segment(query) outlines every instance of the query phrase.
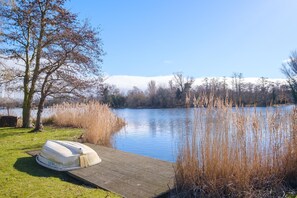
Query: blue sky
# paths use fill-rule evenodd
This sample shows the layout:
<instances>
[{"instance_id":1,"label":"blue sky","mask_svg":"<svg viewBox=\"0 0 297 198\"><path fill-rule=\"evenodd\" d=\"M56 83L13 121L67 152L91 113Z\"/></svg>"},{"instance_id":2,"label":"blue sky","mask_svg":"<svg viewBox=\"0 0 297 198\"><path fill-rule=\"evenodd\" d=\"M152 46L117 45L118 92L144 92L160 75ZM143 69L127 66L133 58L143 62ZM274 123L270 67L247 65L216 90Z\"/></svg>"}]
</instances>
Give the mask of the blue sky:
<instances>
[{"instance_id":1,"label":"blue sky","mask_svg":"<svg viewBox=\"0 0 297 198\"><path fill-rule=\"evenodd\" d=\"M297 48L297 0L226 0L222 1L206 0L102 0L77 1L72 0L66 4L68 8L79 15L81 19L88 18L93 26L101 28L101 36L106 54L103 58L102 70L110 75L123 75L152 76L169 75L175 72L182 72L186 75L196 77L209 77L232 76L232 72L243 73L243 77L259 77L280 78L284 77L280 70L283 61L287 59L291 52Z\"/></svg>"}]
</instances>

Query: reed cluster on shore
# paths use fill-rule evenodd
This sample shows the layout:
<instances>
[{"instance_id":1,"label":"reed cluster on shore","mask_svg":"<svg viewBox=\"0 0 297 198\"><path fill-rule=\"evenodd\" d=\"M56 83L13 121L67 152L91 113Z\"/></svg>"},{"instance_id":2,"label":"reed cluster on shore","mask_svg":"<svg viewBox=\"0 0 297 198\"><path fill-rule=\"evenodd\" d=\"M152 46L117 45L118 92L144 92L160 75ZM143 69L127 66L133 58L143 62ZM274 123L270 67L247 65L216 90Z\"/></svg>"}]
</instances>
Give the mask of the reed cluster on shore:
<instances>
[{"instance_id":1,"label":"reed cluster on shore","mask_svg":"<svg viewBox=\"0 0 297 198\"><path fill-rule=\"evenodd\" d=\"M73 104L71 103L65 103L52 106L53 116L53 123L58 126L65 127L71 127L82 128L84 132L82 136L83 141L86 142L108 146L111 146L111 140L114 133L118 131L125 125L125 121L114 114L107 105L102 104L98 102L90 102L86 104L80 103Z\"/></svg>"},{"instance_id":2,"label":"reed cluster on shore","mask_svg":"<svg viewBox=\"0 0 297 198\"><path fill-rule=\"evenodd\" d=\"M233 107L231 102L216 99L212 101L214 105L206 108L196 108L193 130L185 135L185 140L180 147L176 165L176 192L179 197L275 197L287 195L291 193L293 189L297 187L297 151L296 147L297 133L297 108L287 111L276 108L270 111L266 110L261 111L254 108L245 108Z\"/></svg>"}]
</instances>

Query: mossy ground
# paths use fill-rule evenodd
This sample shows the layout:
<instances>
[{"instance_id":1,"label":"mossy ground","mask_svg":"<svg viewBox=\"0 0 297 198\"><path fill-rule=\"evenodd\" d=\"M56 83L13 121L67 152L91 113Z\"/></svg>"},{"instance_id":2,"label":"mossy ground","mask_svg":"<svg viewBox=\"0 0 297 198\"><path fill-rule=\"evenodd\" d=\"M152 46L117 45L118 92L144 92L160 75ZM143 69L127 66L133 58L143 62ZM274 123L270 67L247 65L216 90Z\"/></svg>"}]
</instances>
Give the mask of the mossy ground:
<instances>
[{"instance_id":1,"label":"mossy ground","mask_svg":"<svg viewBox=\"0 0 297 198\"><path fill-rule=\"evenodd\" d=\"M36 163L35 158L28 155L25 151L40 149L47 139L72 140L76 139L82 132L78 129L68 128L62 129L60 128L46 127L44 132L34 133L29 133L30 129L14 128L0 128L0 188L1 186L0 197L117 197L117 195L111 193L103 190L89 187L72 178L65 173L50 170L43 167Z\"/></svg>"}]
</instances>

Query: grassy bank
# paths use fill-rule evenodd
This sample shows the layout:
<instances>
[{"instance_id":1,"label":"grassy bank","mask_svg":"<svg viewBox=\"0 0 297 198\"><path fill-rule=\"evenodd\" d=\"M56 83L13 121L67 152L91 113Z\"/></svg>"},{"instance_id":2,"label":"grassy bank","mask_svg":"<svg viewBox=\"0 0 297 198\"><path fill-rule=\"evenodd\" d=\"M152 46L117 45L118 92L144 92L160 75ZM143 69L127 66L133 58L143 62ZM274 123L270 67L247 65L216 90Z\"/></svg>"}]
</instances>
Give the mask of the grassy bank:
<instances>
[{"instance_id":1,"label":"grassy bank","mask_svg":"<svg viewBox=\"0 0 297 198\"><path fill-rule=\"evenodd\" d=\"M63 172L57 172L42 167L36 163L34 158L25 153L25 151L37 149L40 149L47 139L74 140L81 134L81 129L74 129L70 128L64 129L57 129L49 127L45 127L45 132L39 133L28 133L30 129L12 128L0 128L0 184L1 188L0 193L0 197L117 197L113 194L99 189L90 188L83 185L78 181L73 179Z\"/></svg>"},{"instance_id":2,"label":"grassy bank","mask_svg":"<svg viewBox=\"0 0 297 198\"><path fill-rule=\"evenodd\" d=\"M178 191L180 197L280 197L293 193L297 186L297 152L296 148L297 132L297 109L288 112L277 109L270 111L256 111L255 109L233 108L231 104L226 104L220 100L214 101L215 107L201 108L197 108L195 112L195 120L193 132L187 134L183 145L181 145L177 161L176 176L176 184Z\"/></svg>"}]
</instances>

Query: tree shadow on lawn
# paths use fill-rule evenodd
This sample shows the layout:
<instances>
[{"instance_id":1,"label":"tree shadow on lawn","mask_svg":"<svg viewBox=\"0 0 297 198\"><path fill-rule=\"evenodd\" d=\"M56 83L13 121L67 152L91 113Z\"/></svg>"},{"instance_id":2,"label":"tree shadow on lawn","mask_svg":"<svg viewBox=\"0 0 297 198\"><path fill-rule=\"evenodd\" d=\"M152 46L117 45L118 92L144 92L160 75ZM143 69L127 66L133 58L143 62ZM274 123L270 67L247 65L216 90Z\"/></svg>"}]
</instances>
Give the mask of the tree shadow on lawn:
<instances>
[{"instance_id":1,"label":"tree shadow on lawn","mask_svg":"<svg viewBox=\"0 0 297 198\"><path fill-rule=\"evenodd\" d=\"M13 127L0 127L0 137L3 138L11 136L18 136L23 134L27 132L29 132L25 129L23 130L19 130L19 128ZM12 129L18 130L20 131L15 131Z\"/></svg>"},{"instance_id":2,"label":"tree shadow on lawn","mask_svg":"<svg viewBox=\"0 0 297 198\"><path fill-rule=\"evenodd\" d=\"M8 151L15 151L19 152L20 151L24 151L29 154L28 152L32 152L32 149L38 151L40 151L42 147L43 144L39 143L35 144L34 145L25 147L24 145L24 148L21 144L21 146L16 148L6 149Z\"/></svg>"},{"instance_id":3,"label":"tree shadow on lawn","mask_svg":"<svg viewBox=\"0 0 297 198\"><path fill-rule=\"evenodd\" d=\"M63 181L69 182L73 184L86 186L84 183L78 180L73 178L66 173L67 172L62 172L56 171L43 167L36 162L35 157L20 157L22 158L18 158L14 165L14 168L19 171L22 172L23 172L35 177L54 177L58 178ZM90 187L92 186L87 186Z\"/></svg>"}]
</instances>

